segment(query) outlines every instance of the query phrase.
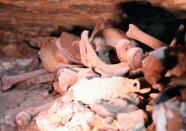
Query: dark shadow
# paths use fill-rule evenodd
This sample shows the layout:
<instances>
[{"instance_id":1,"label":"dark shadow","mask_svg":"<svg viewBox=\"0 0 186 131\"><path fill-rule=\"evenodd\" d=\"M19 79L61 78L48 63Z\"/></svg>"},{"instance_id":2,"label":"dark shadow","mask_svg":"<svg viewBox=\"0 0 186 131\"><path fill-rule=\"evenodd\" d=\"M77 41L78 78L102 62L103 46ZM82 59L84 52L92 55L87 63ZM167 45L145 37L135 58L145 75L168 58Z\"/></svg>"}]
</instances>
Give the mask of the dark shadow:
<instances>
[{"instance_id":1,"label":"dark shadow","mask_svg":"<svg viewBox=\"0 0 186 131\"><path fill-rule=\"evenodd\" d=\"M61 33L65 30L68 30L62 27L63 26L58 26L58 28L52 31L50 34L51 37L60 37Z\"/></svg>"},{"instance_id":2,"label":"dark shadow","mask_svg":"<svg viewBox=\"0 0 186 131\"><path fill-rule=\"evenodd\" d=\"M88 30L90 32L89 35L90 35L93 29L83 26L79 26L75 25L77 26L73 26L73 28L67 32L72 33L78 36L81 36L81 34L84 30Z\"/></svg>"},{"instance_id":3,"label":"dark shadow","mask_svg":"<svg viewBox=\"0 0 186 131\"><path fill-rule=\"evenodd\" d=\"M61 33L64 31L69 32L67 33L72 33L78 36L80 36L83 30L88 30L91 32L88 34L91 34L92 30L93 29L82 26L74 25L76 26L74 26L70 29L63 28L62 26L58 26L58 28L50 33L50 36L53 37L60 37Z\"/></svg>"},{"instance_id":4,"label":"dark shadow","mask_svg":"<svg viewBox=\"0 0 186 131\"><path fill-rule=\"evenodd\" d=\"M152 4L146 1L142 1L138 2L134 1L136 2L127 2L119 3L117 6L118 9L122 11L125 17L126 17L126 14L129 18L129 23L133 23L139 27L145 32L155 37L168 44L171 42L178 29L178 28L181 23L185 23L185 20L181 20L177 18L174 14L171 13L167 10L163 8L159 7L152 6ZM181 42L181 38L183 41L183 37L178 39L180 39Z\"/></svg>"}]
</instances>

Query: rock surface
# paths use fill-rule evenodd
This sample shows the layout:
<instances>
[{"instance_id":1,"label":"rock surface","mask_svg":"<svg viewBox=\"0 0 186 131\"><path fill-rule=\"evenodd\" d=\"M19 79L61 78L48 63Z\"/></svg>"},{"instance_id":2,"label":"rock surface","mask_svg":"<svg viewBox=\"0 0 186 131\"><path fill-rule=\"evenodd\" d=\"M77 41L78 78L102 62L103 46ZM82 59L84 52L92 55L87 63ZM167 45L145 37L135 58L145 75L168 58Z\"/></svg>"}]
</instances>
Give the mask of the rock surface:
<instances>
[{"instance_id":1,"label":"rock surface","mask_svg":"<svg viewBox=\"0 0 186 131\"><path fill-rule=\"evenodd\" d=\"M0 36L1 34L0 43L0 47L4 44L22 44L26 40L37 37L42 36L58 35L64 29L71 30L73 26L78 25L76 26L93 27L98 16L101 13L109 11L112 11L116 9L115 5L121 2L127 2L127 0L106 0L102 1L92 0L86 1L88 0L70 0L66 1L58 0L38 0L40 1L35 0L31 1L21 0L0 0ZM186 10L186 0L168 0L164 1L158 0L149 1L155 5L156 5L165 7L169 9L173 9L177 14L177 10ZM183 17L184 11L183 12L178 14ZM77 31L79 30L74 30Z\"/></svg>"}]
</instances>

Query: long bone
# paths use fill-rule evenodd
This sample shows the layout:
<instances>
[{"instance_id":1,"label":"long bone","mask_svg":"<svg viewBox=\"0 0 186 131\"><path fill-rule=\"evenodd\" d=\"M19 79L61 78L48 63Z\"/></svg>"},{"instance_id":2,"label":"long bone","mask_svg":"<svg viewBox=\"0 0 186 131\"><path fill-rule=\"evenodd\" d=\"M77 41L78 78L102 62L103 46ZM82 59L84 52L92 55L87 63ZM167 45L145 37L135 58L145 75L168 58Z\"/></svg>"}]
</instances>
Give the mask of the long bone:
<instances>
[{"instance_id":1,"label":"long bone","mask_svg":"<svg viewBox=\"0 0 186 131\"><path fill-rule=\"evenodd\" d=\"M51 82L55 80L55 75L52 73L49 73L45 74L33 77L34 78L31 78L28 80L18 83L16 86L17 87L20 89L24 89L32 86L35 85L48 82Z\"/></svg>"},{"instance_id":2,"label":"long bone","mask_svg":"<svg viewBox=\"0 0 186 131\"><path fill-rule=\"evenodd\" d=\"M151 36L144 32L134 25L130 23L129 28L129 29L126 34L124 32L115 30L116 29L105 29L102 31L106 42L104 43L108 44L113 47L116 48L116 52L118 57L121 62L126 62L130 65L135 65L134 68L140 67L141 65L142 55L139 50L137 51L131 51L131 48L135 47L132 45L130 40L127 36L131 38L135 39L149 46L154 49L156 49L166 45L166 44L159 40ZM102 72L103 74L105 73L103 72ZM118 72L119 74L121 73L119 72ZM101 70L103 70L102 68ZM93 42L93 39L92 40ZM121 40L122 39L124 40ZM137 52L139 53L136 53Z\"/></svg>"},{"instance_id":3,"label":"long bone","mask_svg":"<svg viewBox=\"0 0 186 131\"><path fill-rule=\"evenodd\" d=\"M2 76L2 90L5 91L9 89L15 84L19 83L19 82L21 83L17 86L21 88L23 87L24 89L26 85L26 87L27 87L40 83L44 83L49 81L53 81L55 79L54 74L53 74L48 71L44 69L40 69L40 70L33 71L31 72L27 72L22 74L14 75L8 75ZM63 68L67 68L78 67L82 65L72 65L60 63L60 64L57 65L57 67L58 69Z\"/></svg>"},{"instance_id":4,"label":"long bone","mask_svg":"<svg viewBox=\"0 0 186 131\"><path fill-rule=\"evenodd\" d=\"M2 90L5 91L11 88L11 86L19 82L24 81L39 75L47 74L48 72L48 71L44 69L39 69L41 70L38 70L22 74L16 75L8 75L2 76L2 81L3 87L2 85Z\"/></svg>"},{"instance_id":5,"label":"long bone","mask_svg":"<svg viewBox=\"0 0 186 131\"><path fill-rule=\"evenodd\" d=\"M42 64L45 69L44 73L41 71L35 71L27 73L25 73L21 75L7 76L3 76L2 79L2 90L7 90L11 88L11 86L19 82L27 80L31 78L36 77L39 75L41 75L46 74L49 70L49 72L53 72L57 71L57 67L59 63L65 67L70 67L71 62L74 62L74 59L76 63L78 63L80 61L79 51L79 46L76 46L74 41L78 39L80 37L75 36L75 35L64 32L63 32L60 38L47 38L43 40L41 40L41 48L39 54L42 61ZM44 76L38 76L42 79L45 79ZM76 62L76 58L79 58L79 61L77 62ZM64 48L66 49L62 49L61 46ZM75 65L73 66L77 66L79 65Z\"/></svg>"},{"instance_id":6,"label":"long bone","mask_svg":"<svg viewBox=\"0 0 186 131\"><path fill-rule=\"evenodd\" d=\"M141 42L154 49L157 49L161 47L165 46L167 45L163 42L153 37L139 29L138 27L133 24L130 24L129 27L128 32L127 30L126 34L129 38L137 40Z\"/></svg>"}]
</instances>

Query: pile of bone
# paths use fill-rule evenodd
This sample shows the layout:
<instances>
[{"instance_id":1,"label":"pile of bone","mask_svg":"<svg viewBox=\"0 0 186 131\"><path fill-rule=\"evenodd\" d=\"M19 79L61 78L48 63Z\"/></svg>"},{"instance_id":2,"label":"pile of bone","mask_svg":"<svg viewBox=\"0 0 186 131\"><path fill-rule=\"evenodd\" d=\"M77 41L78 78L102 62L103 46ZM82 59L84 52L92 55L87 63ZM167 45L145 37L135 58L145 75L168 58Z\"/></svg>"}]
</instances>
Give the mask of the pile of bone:
<instances>
[{"instance_id":1,"label":"pile of bone","mask_svg":"<svg viewBox=\"0 0 186 131\"><path fill-rule=\"evenodd\" d=\"M88 131L95 130L93 131L102 130L146 130L146 128L160 131L169 129L173 128L176 130L185 129L185 115L186 111L185 94L185 87L175 87L164 91L155 101L153 108L151 102L154 101L153 94L152 92L148 97L143 96L150 91L139 88L142 86L138 80L134 80L122 77L113 77L111 78L94 78L90 80L86 79L81 79L69 89L63 97L55 101L47 110L43 111L35 118L36 122L38 128L43 131L62 130L75 130L82 131L86 130ZM143 105L147 98L152 100L147 105ZM177 91L182 95L178 95ZM152 124L151 119L154 119ZM173 93L176 94L169 95Z\"/></svg>"},{"instance_id":2,"label":"pile of bone","mask_svg":"<svg viewBox=\"0 0 186 131\"><path fill-rule=\"evenodd\" d=\"M54 102L54 104L47 110L41 112L36 118L36 123L39 129L43 131L60 130L70 130L74 131L78 130L82 131L87 130L132 130L145 130L145 123L147 120L147 113L142 110L138 106L143 99L143 98L138 96L135 92L143 92L140 89L140 84L138 80L133 80L121 77L113 77L111 78L94 78L90 80L84 78L80 80L70 88L64 96L58 100Z\"/></svg>"},{"instance_id":3,"label":"pile of bone","mask_svg":"<svg viewBox=\"0 0 186 131\"><path fill-rule=\"evenodd\" d=\"M140 30L137 26L130 24L127 32L114 28L110 28L110 25L103 25L108 22L103 21L99 21L96 25L90 37L88 31L83 31L80 37L63 31L60 38L50 38L43 41L36 41L41 48L39 54L42 64L45 69L17 76L3 77L4 86L4 90L8 90L14 84L27 80L23 85L27 85L40 82L54 81L53 86L55 91L61 94L60 98L53 102L48 103L35 108L29 108L17 114L16 119L16 123L20 126L27 125L34 118L39 129L43 131L60 130L137 130L154 130L163 131L174 127L174 130L185 130L186 121L185 120L186 109L185 105L186 97L185 93L186 81L186 50L185 46L177 46L177 41L176 37L182 29L182 24L178 30L178 33L169 45ZM135 40L140 42L150 47L154 51L148 52L136 45ZM109 54L110 47L114 51L119 62L114 63L115 57L110 59ZM110 21L110 17L106 20Z\"/></svg>"}]
</instances>

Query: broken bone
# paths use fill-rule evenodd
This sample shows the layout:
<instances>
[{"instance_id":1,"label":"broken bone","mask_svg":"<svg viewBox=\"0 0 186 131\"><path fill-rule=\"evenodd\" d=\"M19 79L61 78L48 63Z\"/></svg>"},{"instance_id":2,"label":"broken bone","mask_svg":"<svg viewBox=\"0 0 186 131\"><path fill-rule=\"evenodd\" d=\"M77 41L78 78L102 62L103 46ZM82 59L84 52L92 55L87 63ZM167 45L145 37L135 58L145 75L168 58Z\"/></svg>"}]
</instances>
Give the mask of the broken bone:
<instances>
[{"instance_id":1,"label":"broken bone","mask_svg":"<svg viewBox=\"0 0 186 131\"><path fill-rule=\"evenodd\" d=\"M15 84L19 82L24 81L37 76L40 75L48 73L48 71L44 69L42 69L34 71L21 74L15 75L8 75L2 76L2 83L3 87L2 85L2 90L5 91L9 89Z\"/></svg>"},{"instance_id":2,"label":"broken bone","mask_svg":"<svg viewBox=\"0 0 186 131\"><path fill-rule=\"evenodd\" d=\"M129 38L137 40L141 42L154 49L157 49L161 47L165 46L167 45L163 42L159 40L154 37L153 37L148 34L144 32L136 26L134 24L130 24L129 27L128 32L127 30L126 34Z\"/></svg>"},{"instance_id":3,"label":"broken bone","mask_svg":"<svg viewBox=\"0 0 186 131\"><path fill-rule=\"evenodd\" d=\"M53 103L53 101L48 103L47 103L43 105L37 106L39 107L32 108L28 108L20 112L16 115L16 124L19 126L24 126L28 124L29 124L33 117L37 116L40 112L47 109L51 107Z\"/></svg>"}]
</instances>

